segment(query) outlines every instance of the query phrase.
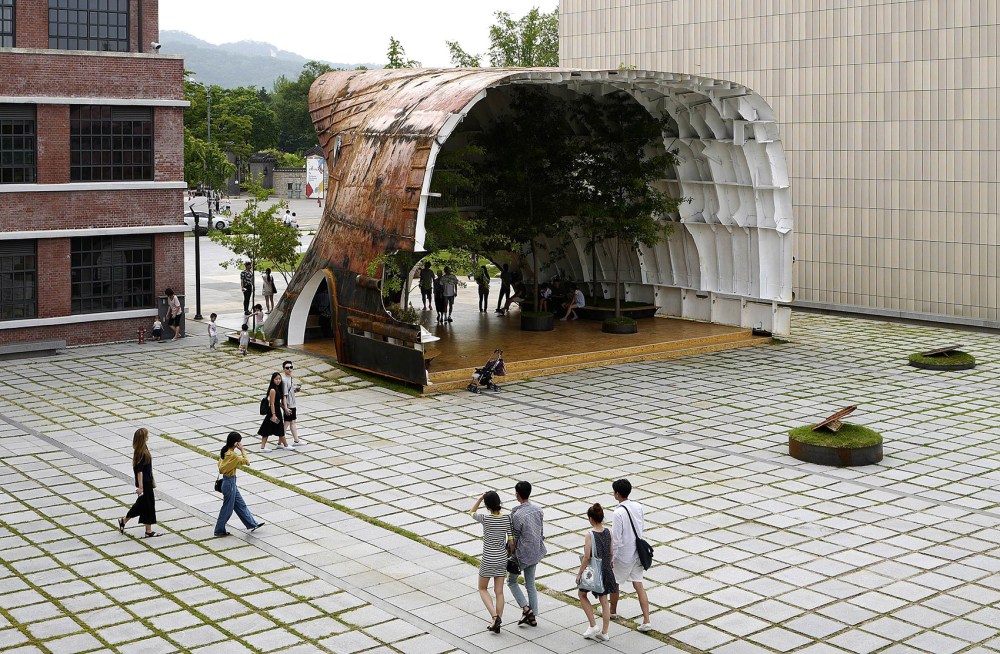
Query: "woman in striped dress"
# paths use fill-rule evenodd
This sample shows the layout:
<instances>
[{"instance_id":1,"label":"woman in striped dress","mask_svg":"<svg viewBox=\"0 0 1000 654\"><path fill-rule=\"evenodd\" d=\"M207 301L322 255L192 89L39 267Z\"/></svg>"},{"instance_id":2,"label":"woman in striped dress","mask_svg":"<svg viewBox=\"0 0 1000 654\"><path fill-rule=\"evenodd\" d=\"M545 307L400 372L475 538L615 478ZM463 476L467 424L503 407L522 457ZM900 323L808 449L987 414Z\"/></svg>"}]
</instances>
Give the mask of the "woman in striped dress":
<instances>
[{"instance_id":1,"label":"woman in striped dress","mask_svg":"<svg viewBox=\"0 0 1000 654\"><path fill-rule=\"evenodd\" d=\"M504 606L504 594L503 587L507 572L506 567L508 558L507 543L511 534L509 516L501 516L501 502L498 494L494 491L489 491L477 499L470 512L471 516L483 525L483 551L479 573L479 592L482 600L491 617L491 622L487 630L499 634ZM481 503L485 503L488 513L477 513ZM489 593L488 584L491 577L493 581L493 596Z\"/></svg>"}]
</instances>

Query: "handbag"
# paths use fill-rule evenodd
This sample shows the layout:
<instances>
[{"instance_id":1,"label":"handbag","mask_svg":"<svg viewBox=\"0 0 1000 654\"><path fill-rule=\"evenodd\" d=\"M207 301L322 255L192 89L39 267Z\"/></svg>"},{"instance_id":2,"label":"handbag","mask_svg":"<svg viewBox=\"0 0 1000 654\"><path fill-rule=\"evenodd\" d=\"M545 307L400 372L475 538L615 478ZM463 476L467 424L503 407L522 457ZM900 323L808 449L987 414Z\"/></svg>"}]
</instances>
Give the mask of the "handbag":
<instances>
[{"instance_id":1,"label":"handbag","mask_svg":"<svg viewBox=\"0 0 1000 654\"><path fill-rule=\"evenodd\" d=\"M222 493L222 484L223 478L221 474L220 474L218 478L216 480L214 486L214 490L217 492Z\"/></svg>"},{"instance_id":2,"label":"handbag","mask_svg":"<svg viewBox=\"0 0 1000 654\"><path fill-rule=\"evenodd\" d=\"M651 566L653 559L653 549L648 542L641 538L639 538L632 519L627 507L624 507L628 516L634 533L636 537L636 549L640 563L644 570L648 570Z\"/></svg>"},{"instance_id":3,"label":"handbag","mask_svg":"<svg viewBox=\"0 0 1000 654\"><path fill-rule=\"evenodd\" d=\"M579 586L579 590L592 592L599 595L604 593L603 575L601 573L602 563L602 559L592 556L589 563L581 574L581 578ZM583 561L583 555L581 555L579 560Z\"/></svg>"},{"instance_id":4,"label":"handbag","mask_svg":"<svg viewBox=\"0 0 1000 654\"><path fill-rule=\"evenodd\" d=\"M260 403L260 416L267 416L270 412L270 405L268 397L264 397Z\"/></svg>"},{"instance_id":5,"label":"handbag","mask_svg":"<svg viewBox=\"0 0 1000 654\"><path fill-rule=\"evenodd\" d=\"M507 561L506 568L507 572L512 575L519 575L521 572L520 564L515 552L511 550L509 542L508 545L508 553L509 557ZM508 515L511 528L511 533L513 536L513 530L512 519Z\"/></svg>"}]
</instances>

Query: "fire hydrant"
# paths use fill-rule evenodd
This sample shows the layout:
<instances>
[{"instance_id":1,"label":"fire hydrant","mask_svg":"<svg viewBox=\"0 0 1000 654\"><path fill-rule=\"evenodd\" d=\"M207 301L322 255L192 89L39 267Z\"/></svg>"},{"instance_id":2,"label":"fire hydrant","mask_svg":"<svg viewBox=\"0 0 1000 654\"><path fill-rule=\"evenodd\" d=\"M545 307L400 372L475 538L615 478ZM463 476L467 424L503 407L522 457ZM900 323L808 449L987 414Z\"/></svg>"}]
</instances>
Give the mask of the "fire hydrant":
<instances>
[{"instance_id":1,"label":"fire hydrant","mask_svg":"<svg viewBox=\"0 0 1000 654\"><path fill-rule=\"evenodd\" d=\"M137 329L138 341L139 344L145 344L145 334L146 330L142 327Z\"/></svg>"}]
</instances>

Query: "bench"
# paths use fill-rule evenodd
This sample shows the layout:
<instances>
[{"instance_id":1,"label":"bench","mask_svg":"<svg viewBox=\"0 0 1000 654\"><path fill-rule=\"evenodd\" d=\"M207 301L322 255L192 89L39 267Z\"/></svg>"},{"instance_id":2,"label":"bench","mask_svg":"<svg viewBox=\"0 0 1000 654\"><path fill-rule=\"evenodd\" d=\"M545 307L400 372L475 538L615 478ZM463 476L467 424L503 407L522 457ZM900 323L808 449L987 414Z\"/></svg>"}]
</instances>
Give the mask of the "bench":
<instances>
[{"instance_id":1,"label":"bench","mask_svg":"<svg viewBox=\"0 0 1000 654\"><path fill-rule=\"evenodd\" d=\"M66 340L45 340L22 343L13 343L4 345L0 345L0 359L8 359L28 357L37 354L41 354L46 355L55 353L59 350L65 349L67 346Z\"/></svg>"},{"instance_id":2,"label":"bench","mask_svg":"<svg viewBox=\"0 0 1000 654\"><path fill-rule=\"evenodd\" d=\"M588 305L574 310L580 319L593 320L604 320L614 317L615 312L614 307L601 307ZM658 308L654 305L643 305L645 306L621 307L621 315L632 319L647 318L654 317ZM557 307L555 311L559 312L564 311Z\"/></svg>"}]
</instances>

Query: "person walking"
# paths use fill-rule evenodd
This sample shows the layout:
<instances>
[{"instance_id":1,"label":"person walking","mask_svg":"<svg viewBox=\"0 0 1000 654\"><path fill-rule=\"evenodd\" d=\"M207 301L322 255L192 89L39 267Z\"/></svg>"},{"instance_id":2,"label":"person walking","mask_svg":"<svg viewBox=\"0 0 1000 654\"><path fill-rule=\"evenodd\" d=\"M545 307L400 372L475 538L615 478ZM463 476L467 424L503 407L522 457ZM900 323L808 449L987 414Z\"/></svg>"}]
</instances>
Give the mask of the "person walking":
<instances>
[{"instance_id":1,"label":"person walking","mask_svg":"<svg viewBox=\"0 0 1000 654\"><path fill-rule=\"evenodd\" d=\"M518 574L509 573L507 583L515 600L522 610L522 616L518 624L527 624L532 627L537 626L538 602L535 581L536 566L546 554L544 542L544 517L542 509L528 500L533 489L528 481L519 481L515 486L515 498L518 503L512 510L510 516L511 521L512 537L509 547L519 563L524 582L527 598L523 594L518 583Z\"/></svg>"},{"instance_id":2,"label":"person walking","mask_svg":"<svg viewBox=\"0 0 1000 654\"><path fill-rule=\"evenodd\" d=\"M443 288L443 273L439 272L433 283L433 291L437 322L439 324L443 324L445 320L447 308L447 303L444 297Z\"/></svg>"},{"instance_id":3,"label":"person walking","mask_svg":"<svg viewBox=\"0 0 1000 654\"><path fill-rule=\"evenodd\" d=\"M167 302L166 321L173 331L174 335L171 340L176 340L180 338L180 329L182 308L179 300L172 289L168 287L164 292Z\"/></svg>"},{"instance_id":4,"label":"person walking","mask_svg":"<svg viewBox=\"0 0 1000 654\"><path fill-rule=\"evenodd\" d=\"M284 406L285 410L284 419L285 430L292 432L293 440L292 446L294 447L306 444L305 439L299 437L297 430L297 412L296 393L301 389L301 385L294 380L293 369L293 361L287 360L283 362L282 383L284 391Z\"/></svg>"},{"instance_id":5,"label":"person walking","mask_svg":"<svg viewBox=\"0 0 1000 654\"><path fill-rule=\"evenodd\" d=\"M216 350L218 343L218 334L216 321L217 317L217 313L212 313L210 316L210 321L207 327L207 332L209 340L209 350Z\"/></svg>"},{"instance_id":6,"label":"person walking","mask_svg":"<svg viewBox=\"0 0 1000 654\"><path fill-rule=\"evenodd\" d=\"M228 433L226 445L221 449L218 469L223 478L221 486L223 497L223 502L213 535L217 537L229 536L226 526L234 511L247 530L252 533L266 523L254 519L239 491L236 481L236 472L239 467L250 465L241 441L243 437L236 431Z\"/></svg>"},{"instance_id":7,"label":"person walking","mask_svg":"<svg viewBox=\"0 0 1000 654\"><path fill-rule=\"evenodd\" d=\"M276 285L271 273L271 269L267 268L262 277L262 292L265 302L266 312L269 313L274 309L274 296L276 293Z\"/></svg>"},{"instance_id":8,"label":"person walking","mask_svg":"<svg viewBox=\"0 0 1000 654\"><path fill-rule=\"evenodd\" d=\"M604 509L599 503L595 503L588 509L587 514L591 528L585 535L584 550L576 580L578 586L587 567L591 565L592 558L601 559L600 574L604 591L592 593L599 598L602 609L602 626L597 627L591 603L587 596L587 591L582 589L578 590L578 597L590 627L583 634L584 638L606 641L610 639L608 632L611 614L609 595L619 592L613 570L613 547L611 531L604 527Z\"/></svg>"},{"instance_id":9,"label":"person walking","mask_svg":"<svg viewBox=\"0 0 1000 654\"><path fill-rule=\"evenodd\" d=\"M481 266L481 269L475 277L478 289L479 301L479 308L480 312L486 312L488 309L488 301L490 281L490 276L487 270L486 266Z\"/></svg>"},{"instance_id":10,"label":"person walking","mask_svg":"<svg viewBox=\"0 0 1000 654\"><path fill-rule=\"evenodd\" d=\"M419 285L423 307L425 311L432 309L434 284L434 275L430 262L425 262L423 267L420 271L419 280Z\"/></svg>"},{"instance_id":11,"label":"person walking","mask_svg":"<svg viewBox=\"0 0 1000 654\"><path fill-rule=\"evenodd\" d=\"M118 521L120 533L124 534L125 528L128 521L137 517L139 522L145 526L144 538L156 537L161 535L152 528L156 524L155 499L153 490L155 486L152 468L152 458L148 446L148 440L149 434L147 428L139 428L134 432L133 441L133 467L135 486L137 497L136 501L123 518Z\"/></svg>"},{"instance_id":12,"label":"person walking","mask_svg":"<svg viewBox=\"0 0 1000 654\"><path fill-rule=\"evenodd\" d=\"M494 491L488 491L476 500L470 512L473 518L483 526L483 550L479 572L478 589L484 605L492 618L487 630L496 633L500 632L504 604L503 581L506 576L507 543L510 532L510 518L501 515L501 502L498 494ZM484 503L489 513L477 513L479 506ZM493 579L493 597L488 591L489 580Z\"/></svg>"},{"instance_id":13,"label":"person walking","mask_svg":"<svg viewBox=\"0 0 1000 654\"><path fill-rule=\"evenodd\" d=\"M255 285L254 276L251 267L251 262L247 261L244 265L244 270L240 273L241 287L243 297L244 315L250 316L250 305L254 290Z\"/></svg>"},{"instance_id":14,"label":"person walking","mask_svg":"<svg viewBox=\"0 0 1000 654\"><path fill-rule=\"evenodd\" d=\"M618 479L612 485L615 499L620 503L614 510L612 527L613 543L613 570L616 583L620 586L631 582L638 598L644 621L636 629L641 632L651 631L648 597L643 586L644 569L640 562L636 546L636 539L642 538L644 527L644 509L640 504L629 499L632 488L631 483L626 479ZM612 620L617 617L617 607L620 593L616 591L610 595L610 611Z\"/></svg>"},{"instance_id":15,"label":"person walking","mask_svg":"<svg viewBox=\"0 0 1000 654\"><path fill-rule=\"evenodd\" d=\"M447 265L444 269L444 276L442 279L442 292L445 300L447 312L446 321L453 322L452 315L453 309L458 290L459 282L458 278L451 271Z\"/></svg>"},{"instance_id":16,"label":"person walking","mask_svg":"<svg viewBox=\"0 0 1000 654\"><path fill-rule=\"evenodd\" d=\"M266 408L264 418L258 431L258 435L261 439L260 453L266 453L271 451L266 445L269 436L276 436L280 440L277 449L290 450L285 437L283 418L286 412L283 404L284 400L284 392L281 372L273 372L265 397L266 403L262 401L262 405Z\"/></svg>"},{"instance_id":17,"label":"person walking","mask_svg":"<svg viewBox=\"0 0 1000 654\"><path fill-rule=\"evenodd\" d=\"M498 301L496 313L504 313L501 309L505 300L509 299L510 294L511 276L508 263L503 263L500 275L500 281L501 283L498 295Z\"/></svg>"}]
</instances>

